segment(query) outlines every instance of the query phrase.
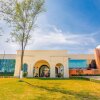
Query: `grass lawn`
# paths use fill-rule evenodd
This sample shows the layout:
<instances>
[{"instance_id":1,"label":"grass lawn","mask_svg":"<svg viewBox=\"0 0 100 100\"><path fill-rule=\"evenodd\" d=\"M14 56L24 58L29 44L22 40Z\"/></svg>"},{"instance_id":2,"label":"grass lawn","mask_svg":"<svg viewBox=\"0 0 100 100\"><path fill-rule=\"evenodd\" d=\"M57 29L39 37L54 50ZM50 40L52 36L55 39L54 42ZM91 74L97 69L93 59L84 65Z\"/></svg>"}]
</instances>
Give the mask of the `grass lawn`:
<instances>
[{"instance_id":1,"label":"grass lawn","mask_svg":"<svg viewBox=\"0 0 100 100\"><path fill-rule=\"evenodd\" d=\"M6 79L1 78L0 81L0 100L100 100L100 83L91 82L87 80L83 79L51 79L24 79L23 78L24 82L19 82L19 79L15 79L4 78Z\"/></svg>"}]
</instances>

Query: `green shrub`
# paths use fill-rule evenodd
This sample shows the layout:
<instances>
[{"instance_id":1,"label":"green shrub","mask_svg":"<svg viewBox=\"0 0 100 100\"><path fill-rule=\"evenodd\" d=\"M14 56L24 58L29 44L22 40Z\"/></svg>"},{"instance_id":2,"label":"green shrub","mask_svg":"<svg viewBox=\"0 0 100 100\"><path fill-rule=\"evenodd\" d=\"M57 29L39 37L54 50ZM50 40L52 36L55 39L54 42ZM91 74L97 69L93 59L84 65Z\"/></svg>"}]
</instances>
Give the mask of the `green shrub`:
<instances>
[{"instance_id":1,"label":"green shrub","mask_svg":"<svg viewBox=\"0 0 100 100\"><path fill-rule=\"evenodd\" d=\"M60 73L58 73L57 77L62 77L64 76Z\"/></svg>"},{"instance_id":2,"label":"green shrub","mask_svg":"<svg viewBox=\"0 0 100 100\"><path fill-rule=\"evenodd\" d=\"M23 77L27 77L28 72L27 74L27 72L23 72Z\"/></svg>"},{"instance_id":3,"label":"green shrub","mask_svg":"<svg viewBox=\"0 0 100 100\"><path fill-rule=\"evenodd\" d=\"M14 74L14 72L0 72L0 76L13 76Z\"/></svg>"}]
</instances>

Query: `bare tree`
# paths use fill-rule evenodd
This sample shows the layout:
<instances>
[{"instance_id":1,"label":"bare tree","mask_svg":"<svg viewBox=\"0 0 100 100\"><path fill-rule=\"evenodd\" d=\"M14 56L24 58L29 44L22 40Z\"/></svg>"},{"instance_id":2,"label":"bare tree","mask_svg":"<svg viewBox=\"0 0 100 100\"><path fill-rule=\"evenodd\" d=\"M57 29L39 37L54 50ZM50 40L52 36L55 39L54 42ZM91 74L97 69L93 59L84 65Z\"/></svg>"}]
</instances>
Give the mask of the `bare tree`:
<instances>
[{"instance_id":1,"label":"bare tree","mask_svg":"<svg viewBox=\"0 0 100 100\"><path fill-rule=\"evenodd\" d=\"M32 36L31 31L34 30L35 26L36 26L35 23L37 18L40 13L44 11L44 0L0 0L0 14L3 16L1 16L5 22L6 21L9 24L12 29L11 35L12 41L13 41L19 44L21 48L21 62L20 69L21 67L20 72L20 78L22 78L23 61L24 53L26 47L28 43Z\"/></svg>"}]
</instances>

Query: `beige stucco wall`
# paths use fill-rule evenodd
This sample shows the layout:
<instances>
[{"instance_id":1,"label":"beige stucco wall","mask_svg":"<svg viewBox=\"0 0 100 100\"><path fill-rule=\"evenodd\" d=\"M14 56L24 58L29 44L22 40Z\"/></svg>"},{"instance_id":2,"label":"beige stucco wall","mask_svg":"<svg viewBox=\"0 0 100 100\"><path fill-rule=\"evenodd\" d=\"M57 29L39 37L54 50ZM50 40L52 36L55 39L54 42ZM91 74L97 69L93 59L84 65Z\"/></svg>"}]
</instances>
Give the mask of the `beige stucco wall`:
<instances>
[{"instance_id":1,"label":"beige stucco wall","mask_svg":"<svg viewBox=\"0 0 100 100\"><path fill-rule=\"evenodd\" d=\"M50 68L50 77L54 78L55 76L55 66L59 63L61 63L64 67L64 75L65 79L67 77L69 77L69 72L68 63L68 59L86 59L88 63L88 65L91 61L91 60L95 59L94 54L68 54L67 50L26 50L25 52L24 59L24 63L28 64L28 77L33 77L33 71L34 67L38 67L38 71L39 71L39 67L43 64L45 65L47 63L43 62L42 62L37 65L36 64L37 62L42 60L48 62L48 64L47 64ZM17 54L6 54L5 56L2 54L0 54L0 59L16 59L16 63L14 76L19 77L20 69L20 58L21 50L20 52L18 49Z\"/></svg>"},{"instance_id":2,"label":"beige stucco wall","mask_svg":"<svg viewBox=\"0 0 100 100\"><path fill-rule=\"evenodd\" d=\"M92 60L90 59L95 59L94 54L68 54L68 58L75 59L85 59L90 60L88 59Z\"/></svg>"},{"instance_id":3,"label":"beige stucco wall","mask_svg":"<svg viewBox=\"0 0 100 100\"><path fill-rule=\"evenodd\" d=\"M69 77L69 70L67 60L68 62L67 51L65 50L35 50L33 51L25 51L24 59L24 63L27 63L28 65L28 77L33 77L33 69L36 63L37 62L41 60L43 60L49 63L50 67L50 77L54 78L55 76L55 68L56 64L61 63L64 67L64 77ZM19 77L20 69L20 53L22 52L18 51L17 50L16 63L15 72L14 76Z\"/></svg>"}]
</instances>

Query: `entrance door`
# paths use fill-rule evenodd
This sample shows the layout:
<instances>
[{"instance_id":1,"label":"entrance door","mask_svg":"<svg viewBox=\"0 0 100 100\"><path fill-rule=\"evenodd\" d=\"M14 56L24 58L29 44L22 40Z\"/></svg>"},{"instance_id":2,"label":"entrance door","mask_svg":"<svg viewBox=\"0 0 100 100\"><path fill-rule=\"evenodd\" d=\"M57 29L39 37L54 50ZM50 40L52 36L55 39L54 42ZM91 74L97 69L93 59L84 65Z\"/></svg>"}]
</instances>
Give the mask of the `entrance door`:
<instances>
[{"instance_id":1,"label":"entrance door","mask_svg":"<svg viewBox=\"0 0 100 100\"><path fill-rule=\"evenodd\" d=\"M39 70L39 77L50 77L50 70L48 66L46 65L42 65Z\"/></svg>"}]
</instances>

